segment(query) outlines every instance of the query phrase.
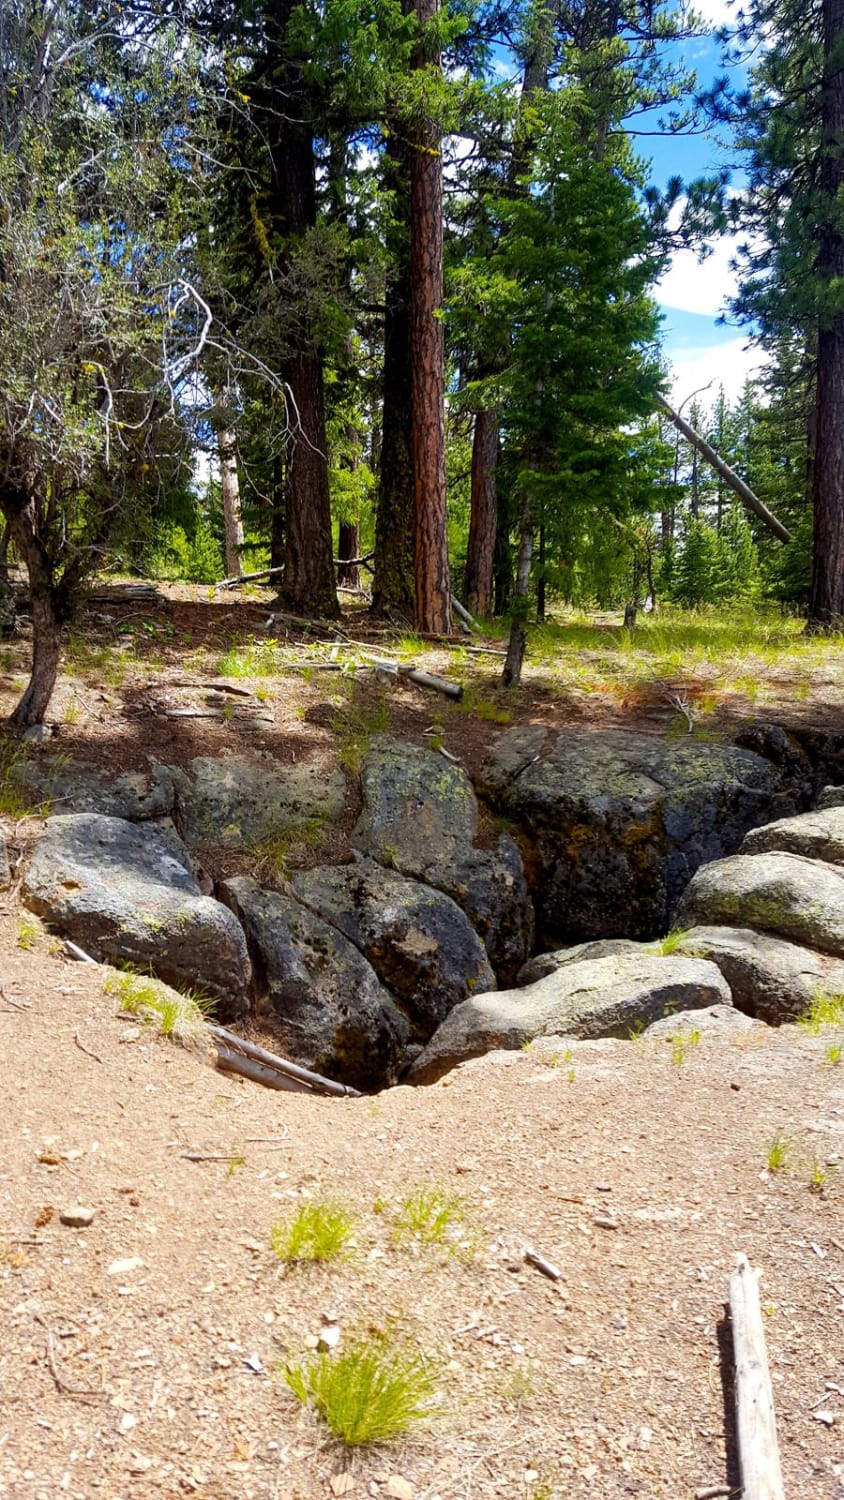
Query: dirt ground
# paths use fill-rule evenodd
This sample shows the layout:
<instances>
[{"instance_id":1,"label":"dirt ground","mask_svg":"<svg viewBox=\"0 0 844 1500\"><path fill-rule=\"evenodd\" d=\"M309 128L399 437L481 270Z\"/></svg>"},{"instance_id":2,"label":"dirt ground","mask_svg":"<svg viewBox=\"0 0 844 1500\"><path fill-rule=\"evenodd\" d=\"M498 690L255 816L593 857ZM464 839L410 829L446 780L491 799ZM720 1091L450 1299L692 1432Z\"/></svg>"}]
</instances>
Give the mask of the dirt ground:
<instances>
[{"instance_id":1,"label":"dirt ground","mask_svg":"<svg viewBox=\"0 0 844 1500\"><path fill-rule=\"evenodd\" d=\"M729 1273L739 1250L759 1269L788 1500L844 1500L844 1062L833 1064L829 1037L762 1027L680 1048L667 1041L584 1043L542 1053L498 1054L467 1064L433 1087L346 1101L274 1093L215 1072L208 1064L118 1016L99 969L74 963L23 920L14 889L0 900L0 1497L126 1500L309 1500L340 1495L455 1500L483 1497L678 1500L738 1486L732 1435L731 1348L724 1313ZM76 644L56 698L56 738L33 754L77 756L119 769L204 754L268 750L280 759L343 757L351 776L368 734L388 726L423 744L433 733L472 770L507 713L494 685L499 662L478 658L468 712L400 683L388 696L378 683L308 666L270 677L219 676L220 658L263 626L267 605L246 596L231 603L176 589L137 616L154 627L125 638L126 603L100 601ZM333 1318L345 1342L372 1328L415 1339L431 1363L441 1400L432 1420L390 1447L347 1453L286 1389L283 1363L300 1358ZM559 722L620 722L670 733L680 713L664 684L630 699L562 689L537 670L515 703L515 716ZM298 1205L338 1197L358 1216L351 1257L324 1267L285 1268L270 1251L270 1229ZM402 1200L417 1183L444 1187L465 1199L460 1242L425 1246L393 1233ZM840 685L833 671L800 700L799 712L840 724ZM0 688L0 712L12 706L26 641L10 650ZM290 862L342 856L346 829L336 828L317 849L289 850ZM15 856L23 856L37 821L5 819ZM223 680L252 692L227 712L208 690ZM530 1245L562 1270L555 1283L523 1260ZM65 1226L60 1215L79 1204L94 1211L88 1228ZM294 637L303 662L330 658L330 649ZM445 647L424 663L448 674L455 660ZM714 717L740 717L741 703L726 694ZM767 1170L773 1142L784 1141L784 1168ZM171 707L215 714L213 718L164 717Z\"/></svg>"}]
</instances>

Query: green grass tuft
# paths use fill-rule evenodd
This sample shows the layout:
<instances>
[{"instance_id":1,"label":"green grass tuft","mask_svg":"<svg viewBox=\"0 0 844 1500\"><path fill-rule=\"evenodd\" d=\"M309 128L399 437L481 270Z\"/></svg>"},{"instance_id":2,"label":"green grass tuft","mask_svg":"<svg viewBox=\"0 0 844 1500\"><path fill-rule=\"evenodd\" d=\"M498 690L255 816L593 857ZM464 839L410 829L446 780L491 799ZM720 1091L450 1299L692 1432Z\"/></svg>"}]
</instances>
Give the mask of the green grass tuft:
<instances>
[{"instance_id":1,"label":"green grass tuft","mask_svg":"<svg viewBox=\"0 0 844 1500\"><path fill-rule=\"evenodd\" d=\"M204 1037L207 1031L207 1016L214 1003L209 998L197 993L182 994L153 978L127 973L107 977L104 987L106 992L118 998L122 1012L135 1016L145 1025L155 1029L160 1035L173 1038L184 1043L196 1043Z\"/></svg>"},{"instance_id":2,"label":"green grass tuft","mask_svg":"<svg viewBox=\"0 0 844 1500\"><path fill-rule=\"evenodd\" d=\"M793 1143L790 1137L778 1131L769 1144L767 1150L767 1167L769 1172L773 1174L779 1172L784 1171L791 1161L793 1154Z\"/></svg>"},{"instance_id":3,"label":"green grass tuft","mask_svg":"<svg viewBox=\"0 0 844 1500\"><path fill-rule=\"evenodd\" d=\"M435 1396L436 1388L432 1372L417 1347L405 1340L394 1344L385 1333L358 1339L338 1355L319 1354L284 1368L284 1378L295 1398L304 1404L312 1404L334 1435L350 1447L389 1442L436 1413Z\"/></svg>"},{"instance_id":4,"label":"green grass tuft","mask_svg":"<svg viewBox=\"0 0 844 1500\"><path fill-rule=\"evenodd\" d=\"M428 1244L442 1243L448 1238L450 1231L463 1228L466 1216L466 1202L462 1196L442 1186L421 1184L402 1201L394 1224L393 1237L397 1241L412 1237Z\"/></svg>"},{"instance_id":5,"label":"green grass tuft","mask_svg":"<svg viewBox=\"0 0 844 1500\"><path fill-rule=\"evenodd\" d=\"M799 1019L799 1024L812 1034L817 1035L827 1026L844 1026L844 994L819 990L814 996L808 1011Z\"/></svg>"},{"instance_id":6,"label":"green grass tuft","mask_svg":"<svg viewBox=\"0 0 844 1500\"><path fill-rule=\"evenodd\" d=\"M356 1223L356 1217L341 1204L333 1200L327 1200L321 1203L307 1203L302 1205L288 1218L273 1225L270 1237L271 1248L278 1258L286 1263L323 1262L340 1258L347 1254Z\"/></svg>"}]
</instances>

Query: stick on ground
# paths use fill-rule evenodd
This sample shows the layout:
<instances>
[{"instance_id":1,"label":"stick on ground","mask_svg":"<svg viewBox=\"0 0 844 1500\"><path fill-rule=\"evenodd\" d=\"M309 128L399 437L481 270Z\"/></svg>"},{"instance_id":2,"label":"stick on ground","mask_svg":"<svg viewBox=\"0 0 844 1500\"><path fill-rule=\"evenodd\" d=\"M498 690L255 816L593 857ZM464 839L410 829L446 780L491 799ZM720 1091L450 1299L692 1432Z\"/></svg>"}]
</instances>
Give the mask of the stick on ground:
<instances>
[{"instance_id":1,"label":"stick on ground","mask_svg":"<svg viewBox=\"0 0 844 1500\"><path fill-rule=\"evenodd\" d=\"M729 1284L729 1298L734 1350L736 1382L736 1400L739 1458L744 1500L785 1500L778 1448L772 1389L768 1364L757 1277L744 1254L739 1253Z\"/></svg>"}]
</instances>

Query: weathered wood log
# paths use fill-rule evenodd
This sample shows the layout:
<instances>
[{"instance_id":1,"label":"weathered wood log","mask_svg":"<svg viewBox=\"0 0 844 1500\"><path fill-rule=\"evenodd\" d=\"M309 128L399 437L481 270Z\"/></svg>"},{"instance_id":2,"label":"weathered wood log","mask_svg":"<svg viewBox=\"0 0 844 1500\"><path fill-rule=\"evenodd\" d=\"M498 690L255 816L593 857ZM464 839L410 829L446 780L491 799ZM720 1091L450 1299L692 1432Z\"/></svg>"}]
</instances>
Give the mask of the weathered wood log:
<instances>
[{"instance_id":1,"label":"weathered wood log","mask_svg":"<svg viewBox=\"0 0 844 1500\"><path fill-rule=\"evenodd\" d=\"M360 1092L349 1086L330 1079L304 1068L218 1026L213 1026L209 1029L218 1049L219 1066L230 1071L243 1071L239 1067L229 1066L233 1059L240 1062L245 1060L260 1067L264 1072L287 1078L287 1083L272 1083L268 1085L280 1089L291 1088L295 1091L305 1091L340 1097L361 1097ZM243 1076L257 1077L254 1071ZM263 1076L256 1081L268 1082Z\"/></svg>"},{"instance_id":2,"label":"weathered wood log","mask_svg":"<svg viewBox=\"0 0 844 1500\"><path fill-rule=\"evenodd\" d=\"M670 404L664 397L658 395L656 399L678 430L716 471L724 481L775 537L785 544L791 540L791 533L767 508L746 483L720 456L716 451Z\"/></svg>"},{"instance_id":3,"label":"weathered wood log","mask_svg":"<svg viewBox=\"0 0 844 1500\"><path fill-rule=\"evenodd\" d=\"M283 574L283 567L273 567L246 574L234 575L220 581L213 586L213 591L232 588L247 583L270 579Z\"/></svg>"},{"instance_id":4,"label":"weathered wood log","mask_svg":"<svg viewBox=\"0 0 844 1500\"><path fill-rule=\"evenodd\" d=\"M463 685L453 683L436 675L414 668L409 669L401 668L399 670L412 682L420 686L439 693L455 701L461 700L463 696Z\"/></svg>"},{"instance_id":5,"label":"weathered wood log","mask_svg":"<svg viewBox=\"0 0 844 1500\"><path fill-rule=\"evenodd\" d=\"M481 627L477 621L456 597L452 596L452 609L459 619L467 626L470 631L479 631Z\"/></svg>"},{"instance_id":6,"label":"weathered wood log","mask_svg":"<svg viewBox=\"0 0 844 1500\"><path fill-rule=\"evenodd\" d=\"M744 1254L739 1253L729 1284L729 1298L735 1361L736 1404L739 1458L744 1500L785 1500L778 1447L772 1389L767 1357L757 1278Z\"/></svg>"}]
</instances>

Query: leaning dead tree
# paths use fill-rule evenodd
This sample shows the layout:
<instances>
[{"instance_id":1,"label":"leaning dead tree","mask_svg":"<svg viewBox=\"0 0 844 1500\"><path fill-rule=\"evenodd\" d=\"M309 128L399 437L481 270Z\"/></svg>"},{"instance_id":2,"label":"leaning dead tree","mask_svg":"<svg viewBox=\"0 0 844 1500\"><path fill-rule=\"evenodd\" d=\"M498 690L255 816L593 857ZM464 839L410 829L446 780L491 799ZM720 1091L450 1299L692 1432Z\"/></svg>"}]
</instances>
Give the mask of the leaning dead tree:
<instances>
[{"instance_id":1,"label":"leaning dead tree","mask_svg":"<svg viewBox=\"0 0 844 1500\"><path fill-rule=\"evenodd\" d=\"M786 543L791 540L791 533L768 509L741 477L726 463L712 446L674 409L664 397L658 395L656 400L678 430L722 478L744 504L779 541Z\"/></svg>"}]
</instances>

